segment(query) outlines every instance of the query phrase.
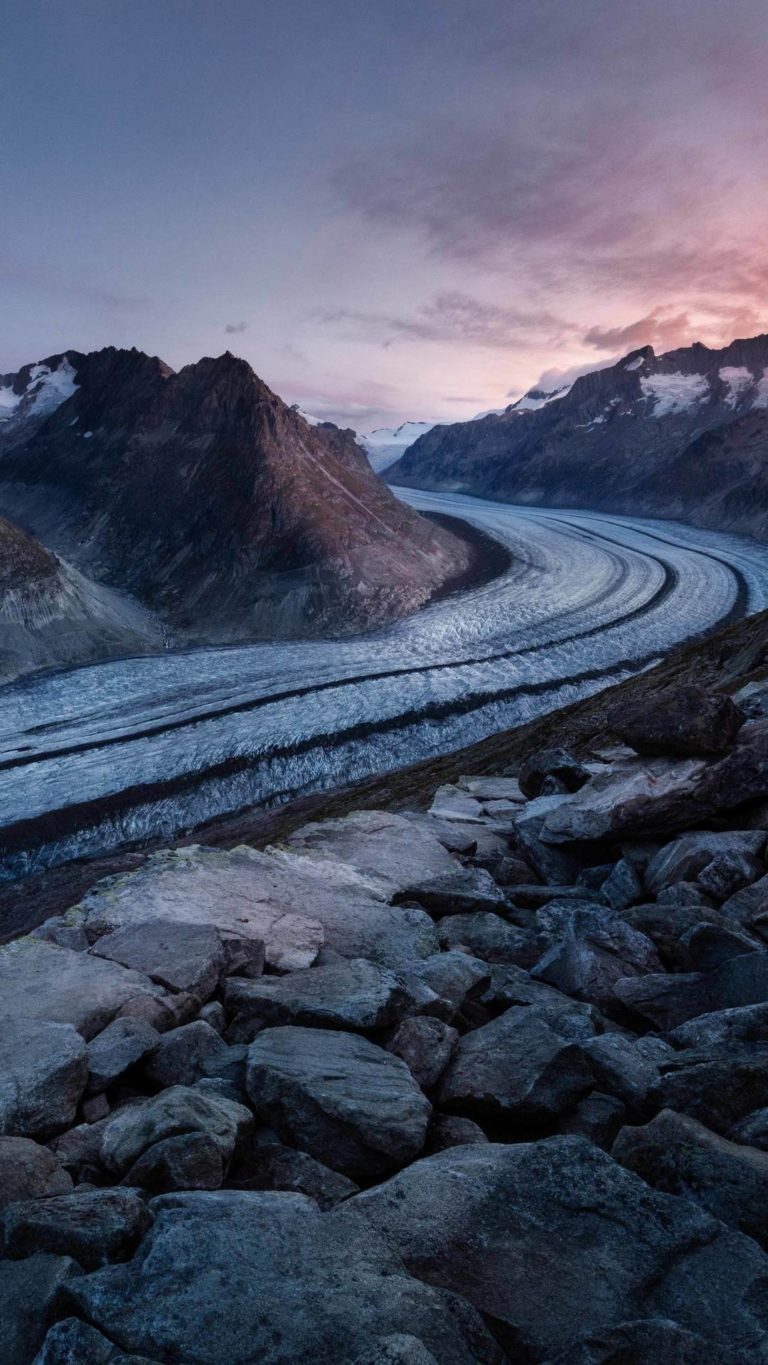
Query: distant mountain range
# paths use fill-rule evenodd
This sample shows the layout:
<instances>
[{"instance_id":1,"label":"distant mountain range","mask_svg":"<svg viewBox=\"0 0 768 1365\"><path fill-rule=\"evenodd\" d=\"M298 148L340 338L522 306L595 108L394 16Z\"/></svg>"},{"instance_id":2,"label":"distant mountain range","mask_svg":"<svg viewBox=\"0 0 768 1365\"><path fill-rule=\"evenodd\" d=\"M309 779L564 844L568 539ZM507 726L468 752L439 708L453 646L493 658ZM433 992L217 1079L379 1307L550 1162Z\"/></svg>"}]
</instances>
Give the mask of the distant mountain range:
<instances>
[{"instance_id":1,"label":"distant mountain range","mask_svg":"<svg viewBox=\"0 0 768 1365\"><path fill-rule=\"evenodd\" d=\"M671 518L768 539L768 336L762 335L715 350L699 344L658 355L647 345L609 367L580 377L568 388L549 393L534 389L504 411L469 422L436 426L418 438L385 474L391 483L439 490L458 491L527 504L600 509L629 514Z\"/></svg>"},{"instance_id":2,"label":"distant mountain range","mask_svg":"<svg viewBox=\"0 0 768 1365\"><path fill-rule=\"evenodd\" d=\"M211 642L349 632L380 626L417 608L449 581L466 573L473 553L464 541L405 507L374 474L350 431L309 422L270 391L245 362L230 355L204 359L175 373L160 360L135 350L106 349L88 354L68 351L0 378L0 533L0 622L18 618L34 636L46 663L159 646L165 632L176 641ZM0 639L0 677L14 671ZM70 639L69 653L55 647L59 636Z\"/></svg>"},{"instance_id":3,"label":"distant mountain range","mask_svg":"<svg viewBox=\"0 0 768 1365\"><path fill-rule=\"evenodd\" d=\"M365 450L372 468L378 473L391 465L421 436L432 430L434 424L427 422L405 421L398 426L378 428L367 434L358 436L358 442Z\"/></svg>"}]
</instances>

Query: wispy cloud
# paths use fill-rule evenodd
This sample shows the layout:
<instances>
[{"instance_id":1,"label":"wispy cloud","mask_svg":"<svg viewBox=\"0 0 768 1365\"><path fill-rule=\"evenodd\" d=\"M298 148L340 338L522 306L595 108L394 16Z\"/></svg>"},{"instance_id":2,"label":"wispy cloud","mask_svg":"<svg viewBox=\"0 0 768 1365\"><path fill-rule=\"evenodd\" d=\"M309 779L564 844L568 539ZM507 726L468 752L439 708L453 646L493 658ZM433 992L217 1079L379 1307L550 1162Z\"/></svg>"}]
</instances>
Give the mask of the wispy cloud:
<instances>
[{"instance_id":1,"label":"wispy cloud","mask_svg":"<svg viewBox=\"0 0 768 1365\"><path fill-rule=\"evenodd\" d=\"M390 347L395 341L412 340L469 345L503 349L528 346L536 340L555 348L579 331L578 327L547 311L538 312L486 303L460 291L440 293L409 316L341 309L320 310L315 316L321 321L346 331L349 335Z\"/></svg>"},{"instance_id":2,"label":"wispy cloud","mask_svg":"<svg viewBox=\"0 0 768 1365\"><path fill-rule=\"evenodd\" d=\"M244 321L241 321L237 323L227 323L224 328L225 333L230 334L239 334L245 332L248 327L248 323Z\"/></svg>"}]
</instances>

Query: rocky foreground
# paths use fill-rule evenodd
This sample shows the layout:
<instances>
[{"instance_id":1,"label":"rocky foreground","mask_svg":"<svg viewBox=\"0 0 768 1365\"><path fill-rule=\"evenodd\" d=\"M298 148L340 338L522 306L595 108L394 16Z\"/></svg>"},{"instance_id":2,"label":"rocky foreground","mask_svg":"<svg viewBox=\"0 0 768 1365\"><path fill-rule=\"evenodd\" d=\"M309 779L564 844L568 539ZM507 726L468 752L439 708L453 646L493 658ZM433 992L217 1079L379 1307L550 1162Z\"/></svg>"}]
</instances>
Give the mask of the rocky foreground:
<instances>
[{"instance_id":1,"label":"rocky foreground","mask_svg":"<svg viewBox=\"0 0 768 1365\"><path fill-rule=\"evenodd\" d=\"M0 1051L1 1359L9 1365L165 1362L169 1365L504 1365L645 1365L748 1365L768 1359L768 687L752 683L735 700L685 687L613 718L615 744L580 761L560 749L531 754L515 775L469 777L437 791L429 813L366 811L307 825L268 850L189 848L152 855L139 870L98 883L77 906L0 951Z\"/></svg>"}]
</instances>

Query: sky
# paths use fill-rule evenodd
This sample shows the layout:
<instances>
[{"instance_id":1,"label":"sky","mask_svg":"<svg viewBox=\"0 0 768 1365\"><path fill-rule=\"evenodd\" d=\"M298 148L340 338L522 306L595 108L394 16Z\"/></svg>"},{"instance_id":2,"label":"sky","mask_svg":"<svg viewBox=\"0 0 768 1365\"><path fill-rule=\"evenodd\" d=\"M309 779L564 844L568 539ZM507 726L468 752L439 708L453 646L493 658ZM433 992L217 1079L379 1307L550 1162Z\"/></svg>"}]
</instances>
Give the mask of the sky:
<instances>
[{"instance_id":1,"label":"sky","mask_svg":"<svg viewBox=\"0 0 768 1365\"><path fill-rule=\"evenodd\" d=\"M761 0L426 0L66 0L4 0L0 60L0 319L0 373L64 349L136 345L177 367L230 348L288 401L362 432L405 419L457 421L508 403L537 381L550 388L648 342L663 351L698 340L714 346L768 329L768 4Z\"/></svg>"}]
</instances>

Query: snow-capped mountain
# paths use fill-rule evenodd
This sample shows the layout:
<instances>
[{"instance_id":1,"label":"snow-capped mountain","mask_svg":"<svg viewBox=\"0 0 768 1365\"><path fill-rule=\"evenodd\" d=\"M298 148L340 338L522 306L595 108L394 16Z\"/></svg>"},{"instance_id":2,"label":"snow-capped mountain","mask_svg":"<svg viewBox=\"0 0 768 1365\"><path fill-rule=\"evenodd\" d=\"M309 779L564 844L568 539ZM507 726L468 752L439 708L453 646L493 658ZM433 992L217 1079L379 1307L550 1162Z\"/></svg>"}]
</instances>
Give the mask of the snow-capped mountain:
<instances>
[{"instance_id":1,"label":"snow-capped mountain","mask_svg":"<svg viewBox=\"0 0 768 1365\"><path fill-rule=\"evenodd\" d=\"M659 355L649 346L638 349L610 367L581 376L568 388L550 394L534 390L499 414L448 426L436 426L417 440L387 475L393 483L484 495L512 501L553 506L576 506L683 519L706 526L734 530L768 539L768 336L762 335L717 350L698 344Z\"/></svg>"},{"instance_id":2,"label":"snow-capped mountain","mask_svg":"<svg viewBox=\"0 0 768 1365\"><path fill-rule=\"evenodd\" d=\"M87 577L129 594L155 612L177 639L210 641L349 632L378 626L413 611L447 581L464 573L473 554L468 544L409 509L373 474L352 433L327 424L313 425L268 389L246 362L229 354L201 360L175 373L159 359L138 352L110 348L84 355L71 351L1 378L5 420L0 423L0 511Z\"/></svg>"},{"instance_id":3,"label":"snow-capped mountain","mask_svg":"<svg viewBox=\"0 0 768 1365\"><path fill-rule=\"evenodd\" d=\"M401 457L404 452L420 437L432 430L434 423L411 421L406 421L396 427L377 428L365 435L358 436L358 442L365 450L371 467L379 474Z\"/></svg>"}]
</instances>

